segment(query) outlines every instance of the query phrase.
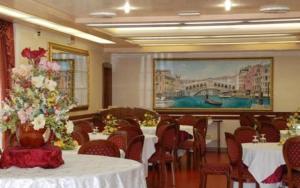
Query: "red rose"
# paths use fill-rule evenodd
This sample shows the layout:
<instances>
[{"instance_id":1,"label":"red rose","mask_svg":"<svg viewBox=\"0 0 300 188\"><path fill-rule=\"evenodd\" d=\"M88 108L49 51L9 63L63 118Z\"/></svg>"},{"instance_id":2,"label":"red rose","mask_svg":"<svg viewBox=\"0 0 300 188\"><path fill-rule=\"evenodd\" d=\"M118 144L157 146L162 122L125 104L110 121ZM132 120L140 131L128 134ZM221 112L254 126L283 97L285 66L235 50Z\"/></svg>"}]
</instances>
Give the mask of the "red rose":
<instances>
[{"instance_id":1,"label":"red rose","mask_svg":"<svg viewBox=\"0 0 300 188\"><path fill-rule=\"evenodd\" d=\"M31 57L31 52L30 48L27 48L23 49L23 51L21 53L22 56L30 59Z\"/></svg>"}]
</instances>

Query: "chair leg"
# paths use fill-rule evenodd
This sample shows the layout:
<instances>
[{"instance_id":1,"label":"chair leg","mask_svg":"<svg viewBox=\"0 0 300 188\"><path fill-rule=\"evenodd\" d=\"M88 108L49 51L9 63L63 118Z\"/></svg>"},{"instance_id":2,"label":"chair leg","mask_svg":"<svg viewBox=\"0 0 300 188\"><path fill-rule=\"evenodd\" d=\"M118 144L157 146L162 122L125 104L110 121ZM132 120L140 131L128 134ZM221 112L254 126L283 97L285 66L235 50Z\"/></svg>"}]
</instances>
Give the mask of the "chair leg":
<instances>
[{"instance_id":1,"label":"chair leg","mask_svg":"<svg viewBox=\"0 0 300 188\"><path fill-rule=\"evenodd\" d=\"M206 177L206 173L205 175L203 172L200 172L200 181L199 188L205 188L206 186L206 179L205 181Z\"/></svg>"},{"instance_id":2,"label":"chair leg","mask_svg":"<svg viewBox=\"0 0 300 188\"><path fill-rule=\"evenodd\" d=\"M259 188L260 187L258 183L256 181L256 188Z\"/></svg>"},{"instance_id":3,"label":"chair leg","mask_svg":"<svg viewBox=\"0 0 300 188\"><path fill-rule=\"evenodd\" d=\"M175 165L173 161L171 164L172 181L172 186L175 186Z\"/></svg>"},{"instance_id":4,"label":"chair leg","mask_svg":"<svg viewBox=\"0 0 300 188\"><path fill-rule=\"evenodd\" d=\"M240 179L238 183L239 183L239 188L243 188L243 183Z\"/></svg>"},{"instance_id":5,"label":"chair leg","mask_svg":"<svg viewBox=\"0 0 300 188\"><path fill-rule=\"evenodd\" d=\"M227 188L230 188L231 183L230 179L231 181L229 174L226 174L227 182Z\"/></svg>"}]
</instances>

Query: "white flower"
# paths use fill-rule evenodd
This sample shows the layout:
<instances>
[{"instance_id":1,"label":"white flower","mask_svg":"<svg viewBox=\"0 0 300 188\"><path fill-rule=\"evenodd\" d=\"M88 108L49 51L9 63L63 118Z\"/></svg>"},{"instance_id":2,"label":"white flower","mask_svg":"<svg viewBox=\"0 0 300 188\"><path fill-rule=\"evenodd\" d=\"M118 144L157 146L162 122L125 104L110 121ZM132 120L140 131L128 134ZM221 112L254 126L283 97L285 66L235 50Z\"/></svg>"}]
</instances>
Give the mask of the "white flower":
<instances>
[{"instance_id":1,"label":"white flower","mask_svg":"<svg viewBox=\"0 0 300 188\"><path fill-rule=\"evenodd\" d=\"M54 91L57 85L57 83L56 82L52 80L46 79L45 81L45 85L48 90L50 91Z\"/></svg>"},{"instance_id":2,"label":"white flower","mask_svg":"<svg viewBox=\"0 0 300 188\"><path fill-rule=\"evenodd\" d=\"M33 68L33 66L28 64L20 64L19 66L12 69L13 74L14 74L24 77L28 77L30 75L31 71Z\"/></svg>"},{"instance_id":3,"label":"white flower","mask_svg":"<svg viewBox=\"0 0 300 188\"><path fill-rule=\"evenodd\" d=\"M45 118L43 114L42 114L38 115L38 116L34 118L33 122L32 122L34 130L38 130L42 128L44 128L45 124Z\"/></svg>"},{"instance_id":4,"label":"white flower","mask_svg":"<svg viewBox=\"0 0 300 188\"><path fill-rule=\"evenodd\" d=\"M32 77L32 83L35 87L40 88L43 86L44 78L42 75L38 75L40 76Z\"/></svg>"},{"instance_id":5,"label":"white flower","mask_svg":"<svg viewBox=\"0 0 300 188\"><path fill-rule=\"evenodd\" d=\"M71 121L67 121L66 124L66 130L67 134L71 134L73 132L74 126L73 122Z\"/></svg>"}]
</instances>

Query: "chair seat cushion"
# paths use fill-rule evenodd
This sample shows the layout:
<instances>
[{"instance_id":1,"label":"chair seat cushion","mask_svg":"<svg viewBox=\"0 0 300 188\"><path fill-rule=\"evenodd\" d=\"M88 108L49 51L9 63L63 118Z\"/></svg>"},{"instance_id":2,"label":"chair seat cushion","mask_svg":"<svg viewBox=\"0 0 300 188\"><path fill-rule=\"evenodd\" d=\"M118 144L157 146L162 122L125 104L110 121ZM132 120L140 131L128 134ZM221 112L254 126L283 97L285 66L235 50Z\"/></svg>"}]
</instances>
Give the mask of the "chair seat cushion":
<instances>
[{"instance_id":1,"label":"chair seat cushion","mask_svg":"<svg viewBox=\"0 0 300 188\"><path fill-rule=\"evenodd\" d=\"M222 175L223 174L229 174L230 170L230 168L229 164L215 163L207 163L203 165L201 170L203 173L210 174Z\"/></svg>"},{"instance_id":2,"label":"chair seat cushion","mask_svg":"<svg viewBox=\"0 0 300 188\"><path fill-rule=\"evenodd\" d=\"M179 140L179 142L181 142L185 141L189 139L192 139L194 137L192 135L185 131L179 130L178 134Z\"/></svg>"},{"instance_id":3,"label":"chair seat cushion","mask_svg":"<svg viewBox=\"0 0 300 188\"><path fill-rule=\"evenodd\" d=\"M151 163L160 163L162 159L160 158L163 157L166 163L171 162L174 160L174 157L169 153L160 154L162 153L157 151L149 158L148 162Z\"/></svg>"},{"instance_id":4,"label":"chair seat cushion","mask_svg":"<svg viewBox=\"0 0 300 188\"><path fill-rule=\"evenodd\" d=\"M256 181L252 175L248 170L246 167L240 167L240 168L242 175L242 181L245 182L256 182ZM231 178L235 180L238 180L239 179L238 168L239 167L236 167L232 169L231 174Z\"/></svg>"}]
</instances>

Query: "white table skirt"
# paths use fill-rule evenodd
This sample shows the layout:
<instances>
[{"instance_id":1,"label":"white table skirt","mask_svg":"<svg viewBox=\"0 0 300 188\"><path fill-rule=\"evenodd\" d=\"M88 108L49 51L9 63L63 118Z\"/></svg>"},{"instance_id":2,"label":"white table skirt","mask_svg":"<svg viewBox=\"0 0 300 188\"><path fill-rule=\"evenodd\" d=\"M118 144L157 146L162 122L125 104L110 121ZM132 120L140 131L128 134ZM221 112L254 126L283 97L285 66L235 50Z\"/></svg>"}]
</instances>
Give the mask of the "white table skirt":
<instances>
[{"instance_id":1,"label":"white table skirt","mask_svg":"<svg viewBox=\"0 0 300 188\"><path fill-rule=\"evenodd\" d=\"M135 161L118 158L107 157L103 156L83 155L74 154L70 152L63 152L63 157L65 164L55 169L29 168L25 169L14 167L0 170L0 187L3 188L118 188L116 187L125 188L147 188L144 174L143 165Z\"/></svg>"},{"instance_id":2,"label":"white table skirt","mask_svg":"<svg viewBox=\"0 0 300 188\"><path fill-rule=\"evenodd\" d=\"M157 136L153 135L150 135L144 134L145 139L144 140L144 144L142 154L142 161L145 167L145 174L147 177L148 173L148 159L154 154L155 150L155 145L158 141L158 140ZM105 135L101 133L93 134L94 133L89 133L90 140L104 139L104 140L108 138L108 135Z\"/></svg>"},{"instance_id":3,"label":"white table skirt","mask_svg":"<svg viewBox=\"0 0 300 188\"><path fill-rule=\"evenodd\" d=\"M246 144L242 144L243 152L243 161L248 167L249 172L253 175L256 180L260 185L261 188L278 188L278 183L274 184L268 184L260 183L274 173L276 169L280 166L285 164L282 151L282 146L277 143L260 143L256 144L250 143L244 143Z\"/></svg>"}]
</instances>

